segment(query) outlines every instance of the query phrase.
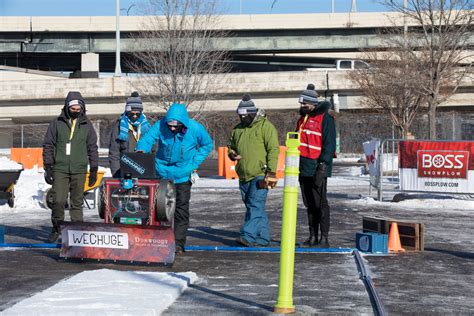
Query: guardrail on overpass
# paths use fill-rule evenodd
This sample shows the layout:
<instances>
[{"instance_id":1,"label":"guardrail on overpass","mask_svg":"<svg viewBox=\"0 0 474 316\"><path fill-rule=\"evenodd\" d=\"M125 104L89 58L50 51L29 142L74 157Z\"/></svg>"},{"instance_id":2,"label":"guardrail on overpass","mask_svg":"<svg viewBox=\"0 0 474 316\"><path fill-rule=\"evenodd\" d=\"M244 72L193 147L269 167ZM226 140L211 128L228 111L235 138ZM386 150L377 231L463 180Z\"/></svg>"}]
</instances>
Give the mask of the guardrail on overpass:
<instances>
[{"instance_id":1,"label":"guardrail on overpass","mask_svg":"<svg viewBox=\"0 0 474 316\"><path fill-rule=\"evenodd\" d=\"M91 117L98 116L115 116L123 112L123 108L126 97L134 90L141 91L140 87L142 83L141 79L136 77L108 77L110 78L82 79L14 80L0 80L0 118L22 119L57 116L62 106L67 92L73 90L80 91L86 99L88 113ZM298 96L308 83L314 83L320 95L324 96L328 83L330 93L338 93L340 101L340 110L362 109L360 102L360 93L353 84L346 77L347 71L316 71L310 72L301 71L297 72L241 73L232 73L224 75L216 75L222 77L212 90L218 96L213 100L206 102L205 110L218 111L234 111L238 101L244 93L250 93L261 108L268 109L283 109L296 108ZM459 107L474 106L474 74L464 80L458 93L443 105ZM162 111L150 104L145 104L148 111L158 112Z\"/></svg>"},{"instance_id":2,"label":"guardrail on overpass","mask_svg":"<svg viewBox=\"0 0 474 316\"><path fill-rule=\"evenodd\" d=\"M381 43L376 34L378 29L403 24L403 18L400 14L391 12L373 12L367 13L283 14L265 15L230 15L221 17L220 29L229 30L234 36L216 39L216 48L235 52L270 52L347 51L358 51L362 49L379 47ZM0 53L84 53L88 52L99 53L115 53L115 17L36 17L0 17ZM119 19L122 36L120 45L122 52L131 52L139 50L141 45L139 40L129 38L127 34L136 32L146 28L148 17L134 17L124 16ZM474 35L469 41L474 45ZM416 25L408 20L407 25Z\"/></svg>"}]
</instances>

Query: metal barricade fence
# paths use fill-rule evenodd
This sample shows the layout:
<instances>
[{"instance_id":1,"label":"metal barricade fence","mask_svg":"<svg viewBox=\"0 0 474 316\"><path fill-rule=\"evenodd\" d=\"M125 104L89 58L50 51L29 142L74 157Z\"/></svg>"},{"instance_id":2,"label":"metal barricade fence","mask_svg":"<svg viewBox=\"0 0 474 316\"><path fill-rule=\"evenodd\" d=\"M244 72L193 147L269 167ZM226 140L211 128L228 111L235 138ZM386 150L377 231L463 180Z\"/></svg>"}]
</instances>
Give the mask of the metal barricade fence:
<instances>
[{"instance_id":1,"label":"metal barricade fence","mask_svg":"<svg viewBox=\"0 0 474 316\"><path fill-rule=\"evenodd\" d=\"M43 140L47 130L49 124L14 124L12 125L0 125L0 149L8 149L12 147L22 148L33 147L42 147Z\"/></svg>"},{"instance_id":2,"label":"metal barricade fence","mask_svg":"<svg viewBox=\"0 0 474 316\"><path fill-rule=\"evenodd\" d=\"M400 141L408 141L410 140L396 139L386 139L381 142L378 148L377 161L377 168L378 172L376 176L371 177L369 186L377 188L377 200L382 201L384 191L385 192L402 192L400 187L399 160L399 145ZM433 195L440 194L457 195L464 196L469 199L473 199L474 195L467 193L445 192L414 190L403 190L403 192L418 193L428 193ZM436 140L436 142L444 143L453 142L453 140ZM418 139L415 141L424 142L429 142L433 140L422 139Z\"/></svg>"},{"instance_id":3,"label":"metal barricade fence","mask_svg":"<svg viewBox=\"0 0 474 316\"><path fill-rule=\"evenodd\" d=\"M382 201L384 192L401 192L400 187L399 162L399 142L405 140L399 139L387 139L382 141L378 147L376 167L378 171L376 175L370 175L369 194L371 194L371 188L373 187L377 189L377 200ZM467 193L443 192L404 190L404 192L410 192L414 193L418 192L422 193L439 194L459 195L463 195L472 200L473 195ZM437 140L437 142L450 142L453 140ZM431 141L429 140L416 140L419 141Z\"/></svg>"},{"instance_id":4,"label":"metal barricade fence","mask_svg":"<svg viewBox=\"0 0 474 316\"><path fill-rule=\"evenodd\" d=\"M370 189L373 187L377 189L377 199L381 202L384 191L394 191L399 190L400 181L399 177L398 160L398 152L400 139L387 139L380 142L377 153L376 167L378 171L376 175L370 175Z\"/></svg>"}]
</instances>

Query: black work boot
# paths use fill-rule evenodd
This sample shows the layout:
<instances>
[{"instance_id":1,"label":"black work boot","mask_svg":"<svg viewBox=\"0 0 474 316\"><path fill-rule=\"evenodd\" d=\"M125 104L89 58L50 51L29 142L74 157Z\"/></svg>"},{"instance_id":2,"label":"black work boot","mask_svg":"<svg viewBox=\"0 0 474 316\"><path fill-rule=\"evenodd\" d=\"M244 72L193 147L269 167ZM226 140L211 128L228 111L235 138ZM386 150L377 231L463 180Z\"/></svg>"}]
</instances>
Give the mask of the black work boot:
<instances>
[{"instance_id":1,"label":"black work boot","mask_svg":"<svg viewBox=\"0 0 474 316\"><path fill-rule=\"evenodd\" d=\"M60 232L56 230L53 230L49 236L47 240L49 244L50 243L56 243L58 240L60 236Z\"/></svg>"},{"instance_id":2,"label":"black work boot","mask_svg":"<svg viewBox=\"0 0 474 316\"><path fill-rule=\"evenodd\" d=\"M180 245L176 245L175 252L175 254L179 255L184 253L185 252L184 247Z\"/></svg>"},{"instance_id":3,"label":"black work boot","mask_svg":"<svg viewBox=\"0 0 474 316\"><path fill-rule=\"evenodd\" d=\"M320 238L318 247L321 248L330 248L330 246L328 240L328 236L326 235L322 235L321 240Z\"/></svg>"},{"instance_id":4,"label":"black work boot","mask_svg":"<svg viewBox=\"0 0 474 316\"><path fill-rule=\"evenodd\" d=\"M303 246L307 247L311 247L317 245L318 243L318 234L317 230L314 229L316 228L310 227L309 230L310 234L308 239L307 240L303 242Z\"/></svg>"}]
</instances>

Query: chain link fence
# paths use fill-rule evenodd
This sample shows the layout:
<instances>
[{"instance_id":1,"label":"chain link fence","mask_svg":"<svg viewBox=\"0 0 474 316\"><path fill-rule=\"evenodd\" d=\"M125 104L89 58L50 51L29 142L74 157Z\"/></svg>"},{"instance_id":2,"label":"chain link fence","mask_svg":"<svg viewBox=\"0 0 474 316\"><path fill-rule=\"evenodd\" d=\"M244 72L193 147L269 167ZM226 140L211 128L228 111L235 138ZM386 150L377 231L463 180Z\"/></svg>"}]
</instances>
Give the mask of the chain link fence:
<instances>
[{"instance_id":1,"label":"chain link fence","mask_svg":"<svg viewBox=\"0 0 474 316\"><path fill-rule=\"evenodd\" d=\"M374 138L387 139L400 137L393 130L392 125L386 115L382 114L357 111L346 111L336 115L336 124L340 141L340 152L347 153L362 153L362 143L368 139ZM12 124L10 125L0 125L0 149L8 149L12 147L24 148L29 147L42 147L43 139L49 124ZM460 111L438 112L438 139L443 140L451 139L456 140L474 140L474 114ZM226 146L232 129L239 121L238 116L233 112L209 112L199 120L206 127L214 141L214 151L217 152L217 147ZM286 133L294 130L298 116L298 108L291 110L275 110L267 111L267 115L278 131L280 144L284 144ZM102 119L98 120L92 120L97 132L99 148L107 149L109 145L110 133L116 119ZM413 124L411 130L416 139L428 139L428 121L426 115L420 115ZM150 121L154 122L162 117L152 115Z\"/></svg>"},{"instance_id":2,"label":"chain link fence","mask_svg":"<svg viewBox=\"0 0 474 316\"><path fill-rule=\"evenodd\" d=\"M43 140L49 124L16 124L14 125L0 125L0 149L5 149L13 147L21 148L36 147L42 147Z\"/></svg>"}]
</instances>

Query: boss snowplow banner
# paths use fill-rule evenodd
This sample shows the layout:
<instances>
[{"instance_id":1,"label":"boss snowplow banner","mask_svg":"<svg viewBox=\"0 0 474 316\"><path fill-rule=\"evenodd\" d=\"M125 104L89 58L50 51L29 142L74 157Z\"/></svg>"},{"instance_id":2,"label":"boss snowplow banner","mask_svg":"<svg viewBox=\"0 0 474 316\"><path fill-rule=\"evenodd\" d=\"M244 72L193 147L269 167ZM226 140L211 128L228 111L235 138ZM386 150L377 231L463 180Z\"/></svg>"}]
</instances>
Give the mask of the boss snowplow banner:
<instances>
[{"instance_id":1,"label":"boss snowplow banner","mask_svg":"<svg viewBox=\"0 0 474 316\"><path fill-rule=\"evenodd\" d=\"M440 192L459 193L474 193L474 142L465 141L460 142L412 141L400 141L399 148L400 186L401 190L414 191Z\"/></svg>"}]
</instances>

